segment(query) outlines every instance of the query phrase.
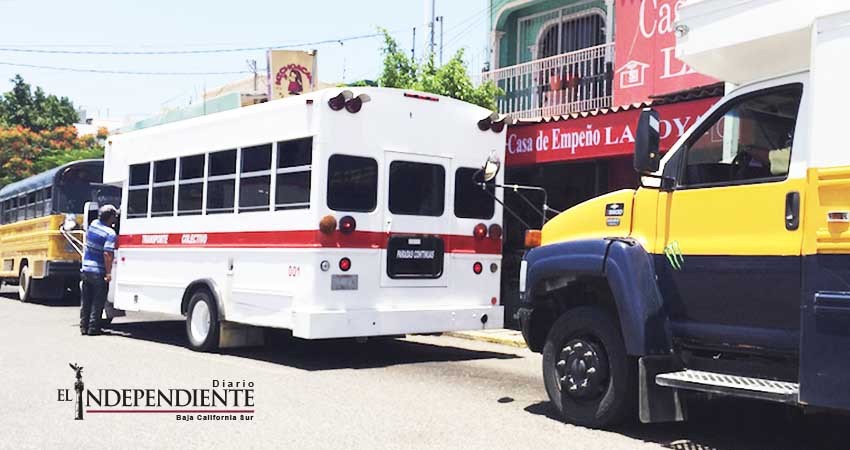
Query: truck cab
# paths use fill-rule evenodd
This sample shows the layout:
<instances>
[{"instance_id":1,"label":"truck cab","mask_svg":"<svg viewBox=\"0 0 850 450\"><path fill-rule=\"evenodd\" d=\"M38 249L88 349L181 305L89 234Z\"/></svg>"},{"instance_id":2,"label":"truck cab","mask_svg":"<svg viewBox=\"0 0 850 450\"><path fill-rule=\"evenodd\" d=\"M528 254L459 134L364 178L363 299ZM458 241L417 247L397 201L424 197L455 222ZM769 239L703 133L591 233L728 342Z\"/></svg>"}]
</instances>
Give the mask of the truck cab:
<instances>
[{"instance_id":1,"label":"truck cab","mask_svg":"<svg viewBox=\"0 0 850 450\"><path fill-rule=\"evenodd\" d=\"M529 348L543 354L543 377L548 395L567 421L601 428L637 415L644 423L686 419L685 399L693 393L743 397L803 406L850 410L847 367L850 356L850 152L845 152L841 107L848 100L841 76L850 66L844 57L850 49L850 14L846 7L815 5L802 10L798 1L691 2L682 8L677 30L677 55L698 71L739 85L695 124L663 157L658 151L659 117L653 110L643 111L636 136L635 169L643 176L640 189L613 192L578 205L549 221L541 230L541 245L528 251L521 266L519 319Z\"/></svg>"}]
</instances>

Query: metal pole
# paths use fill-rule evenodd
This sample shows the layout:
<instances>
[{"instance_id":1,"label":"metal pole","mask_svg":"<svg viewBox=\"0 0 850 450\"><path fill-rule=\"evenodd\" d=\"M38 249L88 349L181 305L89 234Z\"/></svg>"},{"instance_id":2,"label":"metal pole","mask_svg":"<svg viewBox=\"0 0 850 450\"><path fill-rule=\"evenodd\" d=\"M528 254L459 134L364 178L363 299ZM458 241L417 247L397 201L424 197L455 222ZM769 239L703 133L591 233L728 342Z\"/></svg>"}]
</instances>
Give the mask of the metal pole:
<instances>
[{"instance_id":1,"label":"metal pole","mask_svg":"<svg viewBox=\"0 0 850 450\"><path fill-rule=\"evenodd\" d=\"M414 62L415 60L415 56L416 36L416 27L413 27L413 37L411 53L411 57Z\"/></svg>"},{"instance_id":2,"label":"metal pole","mask_svg":"<svg viewBox=\"0 0 850 450\"><path fill-rule=\"evenodd\" d=\"M430 39L429 44L430 50L430 54L434 56L435 50L435 0L431 0L431 18L429 23L430 33Z\"/></svg>"},{"instance_id":3,"label":"metal pole","mask_svg":"<svg viewBox=\"0 0 850 450\"><path fill-rule=\"evenodd\" d=\"M441 67L443 64L443 55L444 33L444 16L437 16L437 20L440 24L440 39L439 56L439 60Z\"/></svg>"}]
</instances>

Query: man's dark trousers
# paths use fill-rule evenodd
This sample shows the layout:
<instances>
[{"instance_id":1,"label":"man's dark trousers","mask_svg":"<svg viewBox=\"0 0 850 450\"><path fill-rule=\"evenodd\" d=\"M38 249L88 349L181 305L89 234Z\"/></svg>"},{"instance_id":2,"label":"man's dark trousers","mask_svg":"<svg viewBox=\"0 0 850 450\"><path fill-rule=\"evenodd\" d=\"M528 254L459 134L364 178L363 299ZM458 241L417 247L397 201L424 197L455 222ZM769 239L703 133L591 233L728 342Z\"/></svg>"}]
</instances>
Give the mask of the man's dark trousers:
<instances>
[{"instance_id":1,"label":"man's dark trousers","mask_svg":"<svg viewBox=\"0 0 850 450\"><path fill-rule=\"evenodd\" d=\"M83 272L82 277L81 299L80 324L81 331L86 332L100 332L101 318L107 295L108 286L103 274Z\"/></svg>"}]
</instances>

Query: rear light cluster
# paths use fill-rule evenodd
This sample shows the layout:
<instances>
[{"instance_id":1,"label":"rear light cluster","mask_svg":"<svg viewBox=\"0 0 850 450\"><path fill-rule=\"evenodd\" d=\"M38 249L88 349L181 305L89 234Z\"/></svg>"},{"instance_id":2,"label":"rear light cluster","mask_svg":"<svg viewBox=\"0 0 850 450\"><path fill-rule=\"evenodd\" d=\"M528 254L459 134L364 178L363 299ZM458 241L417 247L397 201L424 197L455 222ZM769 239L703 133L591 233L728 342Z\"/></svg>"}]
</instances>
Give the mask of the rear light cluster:
<instances>
[{"instance_id":1,"label":"rear light cluster","mask_svg":"<svg viewBox=\"0 0 850 450\"><path fill-rule=\"evenodd\" d=\"M322 234L329 235L333 234L338 228L340 232L345 235L349 235L355 231L357 226L356 221L352 216L344 216L337 221L336 218L330 215L326 215L319 221L319 229ZM352 263L348 257L343 257L338 261L338 266L341 271L346 272L351 269ZM326 273L330 269L330 263L326 260L321 262L320 269Z\"/></svg>"},{"instance_id":2,"label":"rear light cluster","mask_svg":"<svg viewBox=\"0 0 850 450\"><path fill-rule=\"evenodd\" d=\"M473 236L477 239L481 240L488 236L493 239L502 239L502 230L501 226L497 224L493 224L488 227L483 223L478 223L473 229Z\"/></svg>"},{"instance_id":3,"label":"rear light cluster","mask_svg":"<svg viewBox=\"0 0 850 450\"><path fill-rule=\"evenodd\" d=\"M343 108L350 113L356 113L360 111L363 105L372 99L365 93L355 97L351 91L345 90L336 96L328 100L328 106L334 111L341 111Z\"/></svg>"}]
</instances>

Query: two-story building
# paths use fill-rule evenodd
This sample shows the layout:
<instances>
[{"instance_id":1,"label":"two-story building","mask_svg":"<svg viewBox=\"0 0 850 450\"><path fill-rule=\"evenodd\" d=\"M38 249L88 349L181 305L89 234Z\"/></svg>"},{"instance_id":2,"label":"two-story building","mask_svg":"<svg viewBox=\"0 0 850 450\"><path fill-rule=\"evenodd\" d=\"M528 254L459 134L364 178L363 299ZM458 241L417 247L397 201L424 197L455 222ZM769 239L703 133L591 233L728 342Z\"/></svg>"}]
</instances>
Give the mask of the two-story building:
<instances>
[{"instance_id":1,"label":"two-story building","mask_svg":"<svg viewBox=\"0 0 850 450\"><path fill-rule=\"evenodd\" d=\"M482 74L482 80L491 80L505 92L498 100L499 112L518 119L507 131L506 181L546 187L551 208L562 210L602 193L636 186L638 181L631 160L635 127L640 110L652 104L661 114L662 148L669 148L681 134L723 94L723 84L695 72L675 58L675 24L678 8L686 0L489 0L491 57L488 71ZM523 216L526 225L506 214L502 301L506 308L506 324L511 325L512 310L516 303L518 265L523 249L523 235L527 226L540 226L540 218L524 201L506 192L506 201Z\"/></svg>"}]
</instances>

